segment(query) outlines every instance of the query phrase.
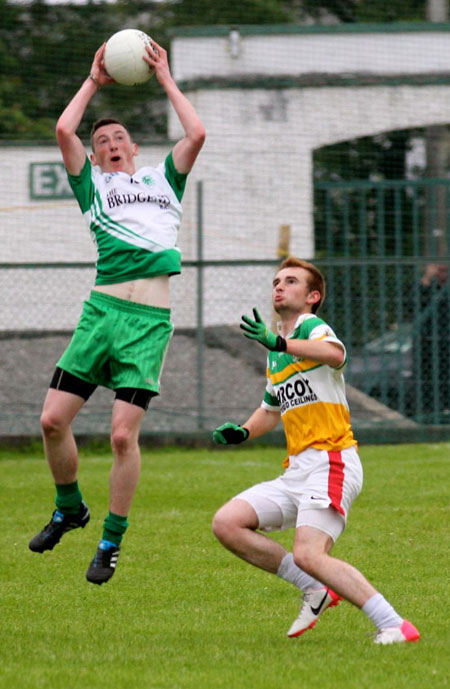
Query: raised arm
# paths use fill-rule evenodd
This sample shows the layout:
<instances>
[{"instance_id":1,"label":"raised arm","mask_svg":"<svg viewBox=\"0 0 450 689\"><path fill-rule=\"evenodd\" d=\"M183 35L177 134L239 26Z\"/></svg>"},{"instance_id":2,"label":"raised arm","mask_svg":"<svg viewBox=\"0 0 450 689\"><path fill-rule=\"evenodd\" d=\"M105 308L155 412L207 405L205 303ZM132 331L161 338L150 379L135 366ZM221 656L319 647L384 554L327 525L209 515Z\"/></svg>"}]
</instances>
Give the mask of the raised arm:
<instances>
[{"instance_id":1,"label":"raised arm","mask_svg":"<svg viewBox=\"0 0 450 689\"><path fill-rule=\"evenodd\" d=\"M171 74L166 51L154 41L152 41L153 50L147 46L148 55L144 58L150 66L154 67L157 79L164 89L179 118L181 124L185 132L185 136L176 144L173 150L173 158L176 170L181 173L188 173L192 168L205 140L205 130L193 106L180 90L176 84Z\"/></svg>"},{"instance_id":2,"label":"raised arm","mask_svg":"<svg viewBox=\"0 0 450 689\"><path fill-rule=\"evenodd\" d=\"M265 346L268 350L285 352L303 359L310 359L318 363L327 365L333 368L339 368L344 364L345 358L345 351L342 345L338 343L327 341L284 338L273 333L261 318L256 308L253 308L254 320L246 316L242 316L243 323L239 326L244 332L245 337L256 340Z\"/></svg>"},{"instance_id":3,"label":"raised arm","mask_svg":"<svg viewBox=\"0 0 450 689\"><path fill-rule=\"evenodd\" d=\"M90 74L62 113L56 125L56 138L62 154L65 166L70 174L76 175L80 173L84 165L86 157L86 152L82 142L76 133L88 104L97 91L99 87L114 82L105 72L103 58L105 43L96 52L93 61Z\"/></svg>"}]
</instances>

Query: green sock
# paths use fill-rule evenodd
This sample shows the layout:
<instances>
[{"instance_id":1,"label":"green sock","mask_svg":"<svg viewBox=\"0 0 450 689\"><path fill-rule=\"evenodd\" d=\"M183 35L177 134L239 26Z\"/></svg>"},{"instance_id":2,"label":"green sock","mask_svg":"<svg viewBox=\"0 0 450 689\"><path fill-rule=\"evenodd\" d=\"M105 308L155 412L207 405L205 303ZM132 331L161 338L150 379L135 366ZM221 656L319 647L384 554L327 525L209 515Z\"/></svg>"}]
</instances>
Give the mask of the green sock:
<instances>
[{"instance_id":1,"label":"green sock","mask_svg":"<svg viewBox=\"0 0 450 689\"><path fill-rule=\"evenodd\" d=\"M122 540L123 535L128 527L127 517L115 514L110 511L104 521L102 539L109 541L119 546Z\"/></svg>"},{"instance_id":2,"label":"green sock","mask_svg":"<svg viewBox=\"0 0 450 689\"><path fill-rule=\"evenodd\" d=\"M79 489L78 481L68 484L55 484L56 488L56 496L55 503L58 510L59 511L64 514L75 514L78 512L82 499L82 495Z\"/></svg>"}]
</instances>

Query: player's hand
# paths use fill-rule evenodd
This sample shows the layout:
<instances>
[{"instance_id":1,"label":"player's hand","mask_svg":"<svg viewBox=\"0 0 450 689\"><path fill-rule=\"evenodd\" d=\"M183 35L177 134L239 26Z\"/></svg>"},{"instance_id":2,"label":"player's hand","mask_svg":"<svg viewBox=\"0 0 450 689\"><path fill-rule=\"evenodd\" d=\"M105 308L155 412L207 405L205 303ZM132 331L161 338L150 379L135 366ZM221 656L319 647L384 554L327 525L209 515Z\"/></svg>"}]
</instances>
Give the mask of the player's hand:
<instances>
[{"instance_id":1,"label":"player's hand","mask_svg":"<svg viewBox=\"0 0 450 689\"><path fill-rule=\"evenodd\" d=\"M261 343L268 349L274 351L286 351L286 340L279 335L275 335L268 327L261 318L256 308L253 308L254 320L244 315L242 316L243 324L241 323L240 327L244 332L244 336L250 339L254 339Z\"/></svg>"},{"instance_id":2,"label":"player's hand","mask_svg":"<svg viewBox=\"0 0 450 689\"><path fill-rule=\"evenodd\" d=\"M212 438L214 443L227 445L232 444L239 444L245 441L249 435L249 431L241 426L228 422L216 428L216 429L213 433Z\"/></svg>"},{"instance_id":3,"label":"player's hand","mask_svg":"<svg viewBox=\"0 0 450 689\"><path fill-rule=\"evenodd\" d=\"M151 40L151 47L146 45L145 49L147 54L142 57L155 71L155 74L157 79L162 86L170 80L173 80L170 71L168 60L167 51L152 39Z\"/></svg>"},{"instance_id":4,"label":"player's hand","mask_svg":"<svg viewBox=\"0 0 450 689\"><path fill-rule=\"evenodd\" d=\"M99 86L103 86L109 84L114 83L114 80L110 77L106 71L104 63L104 54L106 43L103 43L97 51L96 51L91 68L90 74L94 79Z\"/></svg>"}]
</instances>

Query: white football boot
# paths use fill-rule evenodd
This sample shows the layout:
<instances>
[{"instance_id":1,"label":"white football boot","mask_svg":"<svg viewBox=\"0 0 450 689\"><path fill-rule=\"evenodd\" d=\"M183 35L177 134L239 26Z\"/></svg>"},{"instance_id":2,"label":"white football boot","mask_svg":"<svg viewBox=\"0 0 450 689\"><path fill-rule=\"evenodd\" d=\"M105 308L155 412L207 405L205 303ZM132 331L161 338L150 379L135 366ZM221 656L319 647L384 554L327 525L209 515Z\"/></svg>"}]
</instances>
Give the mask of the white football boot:
<instances>
[{"instance_id":1,"label":"white football boot","mask_svg":"<svg viewBox=\"0 0 450 689\"><path fill-rule=\"evenodd\" d=\"M303 594L303 603L299 615L290 628L287 635L291 638L298 637L308 630L313 628L316 624L321 614L328 608L335 607L343 598L329 588L323 588L318 590L307 592Z\"/></svg>"},{"instance_id":2,"label":"white football boot","mask_svg":"<svg viewBox=\"0 0 450 689\"><path fill-rule=\"evenodd\" d=\"M403 620L402 626L396 627L390 627L379 630L376 634L374 641L375 644L387 645L389 644L409 642L417 642L420 637L420 633L409 620Z\"/></svg>"}]
</instances>

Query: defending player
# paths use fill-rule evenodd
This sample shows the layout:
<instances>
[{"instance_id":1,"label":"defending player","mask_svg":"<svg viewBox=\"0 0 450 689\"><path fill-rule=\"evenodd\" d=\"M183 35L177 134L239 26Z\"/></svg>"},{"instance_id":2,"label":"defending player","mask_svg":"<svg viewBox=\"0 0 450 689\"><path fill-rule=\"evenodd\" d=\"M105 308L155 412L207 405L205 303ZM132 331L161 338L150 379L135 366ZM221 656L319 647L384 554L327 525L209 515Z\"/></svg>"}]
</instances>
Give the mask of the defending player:
<instances>
[{"instance_id":1,"label":"defending player","mask_svg":"<svg viewBox=\"0 0 450 689\"><path fill-rule=\"evenodd\" d=\"M159 382L166 349L173 330L170 320L169 276L180 273L180 253L177 247L177 235L182 215L181 202L187 177L205 140L204 128L193 107L177 87L170 73L166 51L153 41L145 59L155 71L186 133L160 166L136 169L135 158L139 150L124 125L114 119L103 119L94 124L91 137L92 153L89 159L76 132L88 104L100 86L112 83L103 66L104 44L95 54L90 74L60 117L55 131L72 188L97 244L98 254L96 282L68 348L59 361L46 398L41 419L46 455L56 486L56 508L50 521L29 543L30 550L37 552L53 549L65 532L88 524L90 515L77 483L78 453L70 424L98 384L116 391L112 414L111 441L114 459L110 477L110 504L99 546L86 574L88 581L101 585L114 574L122 538L128 525L127 518L138 481L141 461L138 439L142 420L151 398L159 393Z\"/></svg>"},{"instance_id":2,"label":"defending player","mask_svg":"<svg viewBox=\"0 0 450 689\"><path fill-rule=\"evenodd\" d=\"M277 479L255 485L225 504L215 515L212 529L219 541L232 552L253 565L289 581L304 592L301 612L288 631L288 637L297 637L315 625L322 612L344 598L363 610L378 629L374 643L383 644L419 640L419 631L408 621L403 619L357 569L330 555L333 544L344 530L349 509L362 488L362 470L350 421L343 376L346 359L345 347L326 323L315 315L325 296L325 280L315 265L289 257L283 263L273 282L273 307L280 317L279 335L272 334L254 309L254 320L244 316L241 327L246 337L257 340L269 350L267 364L267 387L261 407L255 411L243 426L227 423L214 430L213 439L216 443L233 444L258 437L275 428L281 417L286 435L288 456L285 473ZM260 532L282 530L296 527L293 554Z\"/></svg>"}]
</instances>

